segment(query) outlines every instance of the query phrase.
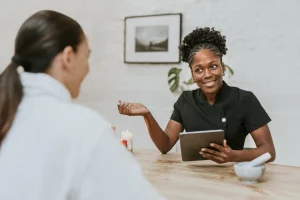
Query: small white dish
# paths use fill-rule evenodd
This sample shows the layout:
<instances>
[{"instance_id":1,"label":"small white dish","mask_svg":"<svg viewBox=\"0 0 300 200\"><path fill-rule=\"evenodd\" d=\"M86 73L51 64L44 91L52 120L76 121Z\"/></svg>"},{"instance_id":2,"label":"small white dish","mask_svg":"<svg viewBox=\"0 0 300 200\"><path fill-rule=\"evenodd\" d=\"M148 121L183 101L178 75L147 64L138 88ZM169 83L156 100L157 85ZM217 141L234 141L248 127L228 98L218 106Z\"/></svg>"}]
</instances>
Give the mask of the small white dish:
<instances>
[{"instance_id":1,"label":"small white dish","mask_svg":"<svg viewBox=\"0 0 300 200\"><path fill-rule=\"evenodd\" d=\"M241 182L253 184L253 183L257 183L260 178L262 178L265 172L266 168L263 164L258 166L252 167L247 166L247 163L249 162L242 162L234 164L234 168L235 174L238 176Z\"/></svg>"}]
</instances>

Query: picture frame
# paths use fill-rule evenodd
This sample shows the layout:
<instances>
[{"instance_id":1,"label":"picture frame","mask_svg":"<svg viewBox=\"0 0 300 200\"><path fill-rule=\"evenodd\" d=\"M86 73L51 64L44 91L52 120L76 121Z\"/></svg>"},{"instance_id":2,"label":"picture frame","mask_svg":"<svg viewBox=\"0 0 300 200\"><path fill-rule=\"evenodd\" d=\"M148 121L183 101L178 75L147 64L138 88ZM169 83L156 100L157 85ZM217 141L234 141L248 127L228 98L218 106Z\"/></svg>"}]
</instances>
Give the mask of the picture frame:
<instances>
[{"instance_id":1,"label":"picture frame","mask_svg":"<svg viewBox=\"0 0 300 200\"><path fill-rule=\"evenodd\" d=\"M179 46L181 42L182 32L182 13L172 13L170 14L148 15L141 16L137 16L125 17L124 24L124 63L133 64L135 63L140 64L163 64L180 63L181 61L180 55Z\"/></svg>"}]
</instances>

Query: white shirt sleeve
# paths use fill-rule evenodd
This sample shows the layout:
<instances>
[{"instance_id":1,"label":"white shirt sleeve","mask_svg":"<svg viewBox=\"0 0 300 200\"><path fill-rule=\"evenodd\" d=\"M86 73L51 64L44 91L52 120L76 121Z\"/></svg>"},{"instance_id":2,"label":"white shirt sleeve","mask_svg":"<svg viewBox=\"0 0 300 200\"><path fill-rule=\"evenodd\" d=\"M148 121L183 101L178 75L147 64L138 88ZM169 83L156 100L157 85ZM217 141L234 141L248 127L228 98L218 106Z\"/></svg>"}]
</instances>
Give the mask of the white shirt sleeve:
<instances>
[{"instance_id":1,"label":"white shirt sleeve","mask_svg":"<svg viewBox=\"0 0 300 200\"><path fill-rule=\"evenodd\" d=\"M111 200L127 200L131 199L138 200L148 200L165 199L160 196L148 180L144 176L140 166L137 162L132 154L126 150L126 149L117 138L109 126L107 126L100 135L99 139L92 152L91 158L75 191L73 194L71 199L86 200L96 200L100 199Z\"/></svg>"}]
</instances>

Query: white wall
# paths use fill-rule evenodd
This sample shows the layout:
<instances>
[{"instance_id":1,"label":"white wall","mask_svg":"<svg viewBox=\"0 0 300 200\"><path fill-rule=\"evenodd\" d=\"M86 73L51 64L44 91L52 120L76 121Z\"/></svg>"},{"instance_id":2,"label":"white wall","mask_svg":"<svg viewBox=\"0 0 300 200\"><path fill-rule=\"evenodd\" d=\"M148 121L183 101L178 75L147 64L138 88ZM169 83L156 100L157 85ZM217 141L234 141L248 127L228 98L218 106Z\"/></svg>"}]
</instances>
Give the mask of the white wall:
<instances>
[{"instance_id":1,"label":"white wall","mask_svg":"<svg viewBox=\"0 0 300 200\"><path fill-rule=\"evenodd\" d=\"M118 131L128 128L135 133L135 147L155 148L148 135L143 120L139 117L127 117L118 115L116 104L118 99L144 103L149 107L160 124L164 126L168 120L176 97L169 92L167 82L167 71L172 67L182 67L185 71L185 78L189 78L187 65L183 63L179 65L129 65L123 63L124 17L129 16L150 14L173 13L183 13L183 37L196 27L213 26L221 30L227 36L228 54L225 58L225 62L234 68L235 74L230 83L244 89L251 90L255 93L273 120L270 125L277 151L277 158L276 163L300 166L299 146L300 134L297 124L300 120L300 87L297 81L300 73L299 58L300 51L299 26L300 14L298 10L300 2L296 0L264 0L243 1L239 0L206 0L112 0L108 1L100 0L54 0L50 1L42 0L12 0L10 1L0 1L0 23L1 27L0 36L1 49L0 58L0 65L4 67L8 63L13 51L13 41L20 24L31 14L40 9L53 9L67 13L78 20L84 28L89 38L92 50L91 65L91 72L83 85L82 93L78 101L98 110L117 126Z\"/></svg>"}]
</instances>

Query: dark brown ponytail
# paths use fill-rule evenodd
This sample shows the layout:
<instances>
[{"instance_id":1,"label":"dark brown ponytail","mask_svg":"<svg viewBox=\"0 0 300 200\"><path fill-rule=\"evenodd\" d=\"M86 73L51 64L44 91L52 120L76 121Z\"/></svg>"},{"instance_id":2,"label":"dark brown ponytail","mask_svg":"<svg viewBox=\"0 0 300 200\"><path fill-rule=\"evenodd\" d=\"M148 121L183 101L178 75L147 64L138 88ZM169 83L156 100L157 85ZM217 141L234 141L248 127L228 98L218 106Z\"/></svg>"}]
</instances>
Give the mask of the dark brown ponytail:
<instances>
[{"instance_id":1,"label":"dark brown ponytail","mask_svg":"<svg viewBox=\"0 0 300 200\"><path fill-rule=\"evenodd\" d=\"M15 42L15 48L14 55L12 58L12 62L4 71L0 76L0 146L13 123L17 110L23 96L23 89L17 69L21 65L26 73L43 73L47 71L55 57L64 50L66 46L71 46L76 53L79 45L83 39L84 34L80 25L73 19L61 13L49 10L42 10L32 15L23 23L18 32Z\"/></svg>"},{"instance_id":2,"label":"dark brown ponytail","mask_svg":"<svg viewBox=\"0 0 300 200\"><path fill-rule=\"evenodd\" d=\"M8 66L2 73L0 76L0 144L1 144L7 133L12 125L15 116L19 105L22 99L23 95L23 87L21 83L19 75L17 71L18 65L13 62L8 65Z\"/></svg>"}]
</instances>

